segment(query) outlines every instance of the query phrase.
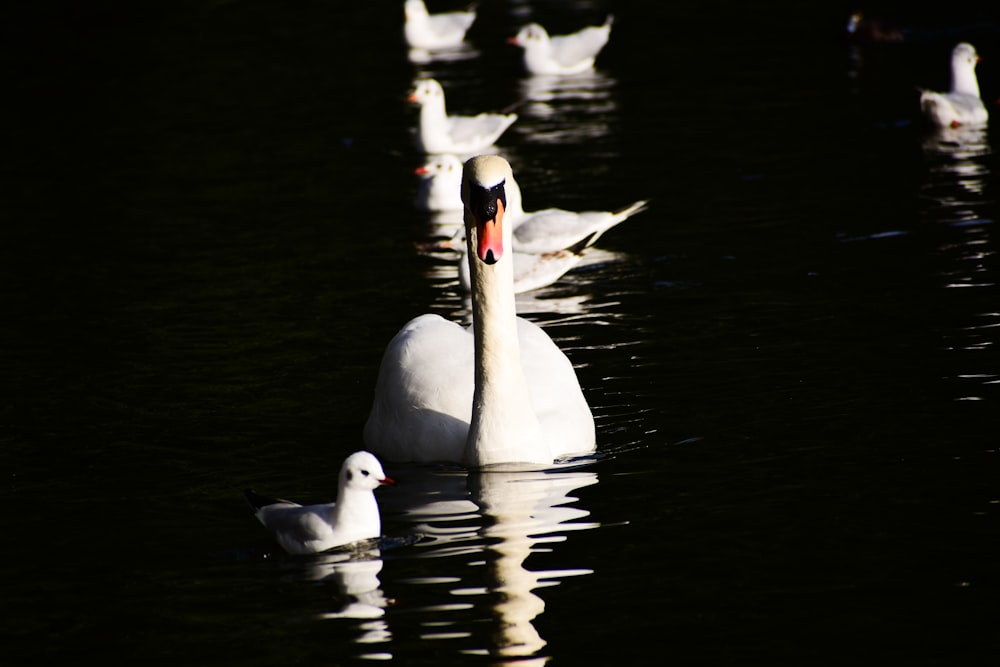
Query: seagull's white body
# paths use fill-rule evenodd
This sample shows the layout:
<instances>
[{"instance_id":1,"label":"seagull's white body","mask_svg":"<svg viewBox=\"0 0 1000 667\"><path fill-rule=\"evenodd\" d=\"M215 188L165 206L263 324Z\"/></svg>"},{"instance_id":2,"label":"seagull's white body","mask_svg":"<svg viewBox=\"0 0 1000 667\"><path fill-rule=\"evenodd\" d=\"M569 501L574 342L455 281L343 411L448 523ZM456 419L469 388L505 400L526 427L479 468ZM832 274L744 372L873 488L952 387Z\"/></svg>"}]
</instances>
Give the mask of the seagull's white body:
<instances>
[{"instance_id":1,"label":"seagull's white body","mask_svg":"<svg viewBox=\"0 0 1000 667\"><path fill-rule=\"evenodd\" d=\"M513 285L515 294L520 294L547 286L555 282L581 262L584 256L584 250L567 249L542 253L527 253L517 252L516 247L512 254L514 280ZM459 283L466 292L471 291L471 278L468 261L467 252L463 252L458 265Z\"/></svg>"},{"instance_id":2,"label":"seagull's white body","mask_svg":"<svg viewBox=\"0 0 1000 667\"><path fill-rule=\"evenodd\" d=\"M362 540L379 537L381 530L379 510L373 490L383 484L393 484L393 480L386 476L377 458L369 452L361 451L353 454L344 461L340 470L337 502L304 506L290 501L263 497L248 489L245 493L250 504L260 522L273 533L277 541L288 553L298 555L311 554Z\"/></svg>"},{"instance_id":3,"label":"seagull's white body","mask_svg":"<svg viewBox=\"0 0 1000 667\"><path fill-rule=\"evenodd\" d=\"M523 57L525 69L532 75L564 75L581 73L593 69L596 57L609 40L613 17L609 16L603 25L591 26L567 35L550 36L542 26L536 23L530 23L521 28L515 36L507 41L524 49Z\"/></svg>"},{"instance_id":4,"label":"seagull's white body","mask_svg":"<svg viewBox=\"0 0 1000 667\"><path fill-rule=\"evenodd\" d=\"M535 254L556 252L566 249L592 246L603 233L634 215L643 211L648 207L648 200L639 200L624 208L614 211L589 211L577 212L556 208L550 208L529 212L524 211L520 189L514 181L509 190L510 211L517 221L514 231L513 246L517 252Z\"/></svg>"},{"instance_id":5,"label":"seagull's white body","mask_svg":"<svg viewBox=\"0 0 1000 667\"><path fill-rule=\"evenodd\" d=\"M406 0L404 7L404 36L410 48L427 50L451 48L461 45L465 39L467 32L476 18L475 6L471 5L465 10L430 14L423 0Z\"/></svg>"},{"instance_id":6,"label":"seagull's white body","mask_svg":"<svg viewBox=\"0 0 1000 667\"><path fill-rule=\"evenodd\" d=\"M462 188L472 294L473 323L468 329L430 313L413 319L389 342L381 363L372 409L363 433L366 445L385 459L400 461L451 461L474 467L504 464L550 464L563 456L592 452L595 448L595 423L569 359L540 327L516 316L511 249L512 230L505 218L506 184L513 179L509 163L497 156L479 156L466 162Z\"/></svg>"},{"instance_id":7,"label":"seagull's white body","mask_svg":"<svg viewBox=\"0 0 1000 667\"><path fill-rule=\"evenodd\" d=\"M427 211L461 211L463 207L460 194L463 165L462 161L456 156L452 154L438 154L432 156L421 166L416 169L415 173L421 177L414 203L417 209Z\"/></svg>"},{"instance_id":8,"label":"seagull's white body","mask_svg":"<svg viewBox=\"0 0 1000 667\"><path fill-rule=\"evenodd\" d=\"M506 187L509 221L514 226L511 245L513 258L514 290L519 294L552 284L581 262L586 251L608 230L647 208L648 200L640 200L618 211L593 211L575 212L557 208L551 208L530 212L524 212L520 189L515 179L510 178ZM429 250L462 249L459 265L459 284L468 292L471 288L471 278L467 256L464 229L460 229L451 239L425 246ZM454 190L454 185L441 183L446 192ZM460 162L449 156L444 161L453 164Z\"/></svg>"},{"instance_id":9,"label":"seagull's white body","mask_svg":"<svg viewBox=\"0 0 1000 667\"><path fill-rule=\"evenodd\" d=\"M417 132L417 148L427 154L449 153L465 156L490 148L517 118L516 114L481 113L475 116L459 115L448 115L443 88L437 80L430 78L418 80L409 97L410 101L419 104L420 110Z\"/></svg>"},{"instance_id":10,"label":"seagull's white body","mask_svg":"<svg viewBox=\"0 0 1000 667\"><path fill-rule=\"evenodd\" d=\"M938 92L921 90L920 103L923 114L930 122L939 127L980 126L988 122L988 112L981 98L975 70L979 57L974 47L970 44L962 42L954 47L951 57L951 86L949 92Z\"/></svg>"}]
</instances>

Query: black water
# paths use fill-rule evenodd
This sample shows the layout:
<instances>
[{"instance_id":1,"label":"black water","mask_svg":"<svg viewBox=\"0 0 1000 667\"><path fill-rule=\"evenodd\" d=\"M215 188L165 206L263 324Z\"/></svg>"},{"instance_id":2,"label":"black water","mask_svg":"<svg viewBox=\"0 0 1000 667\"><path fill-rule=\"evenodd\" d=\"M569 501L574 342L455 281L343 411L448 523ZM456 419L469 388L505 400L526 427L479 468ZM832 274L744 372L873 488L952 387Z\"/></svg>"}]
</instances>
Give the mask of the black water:
<instances>
[{"instance_id":1,"label":"black water","mask_svg":"<svg viewBox=\"0 0 1000 667\"><path fill-rule=\"evenodd\" d=\"M88 659L114 664L340 664L390 658L400 664L488 664L511 652L558 664L991 664L1000 645L1000 508L997 399L999 386L995 131L930 137L916 119L914 86L945 86L947 54L957 39L971 39L984 56L979 81L995 117L1000 89L997 13L893 14L914 29L901 44L848 46L839 36L847 8L772 1L753 7L640 2L482 2L469 59L412 65L402 45L397 3L307 2L285 7L250 0L206 3L37 3L9 11L4 23L3 218L0 235L0 429L5 665ZM652 207L602 238L595 261L520 301L521 313L543 325L572 358L598 422L598 460L542 475L468 475L456 469L387 467L401 485L379 491L387 542L374 551L293 560L279 554L241 501L243 486L304 500L329 498L341 460L358 447L381 350L402 322L428 309L461 319L468 314L452 268L414 252L428 221L411 207L418 156L409 138L416 114L404 97L417 72L439 76L456 113L516 106L521 118L498 146L516 168L528 208L608 209L650 197ZM610 10L618 20L596 76L561 94L526 80L504 38L531 17L560 33L602 19Z\"/></svg>"}]
</instances>

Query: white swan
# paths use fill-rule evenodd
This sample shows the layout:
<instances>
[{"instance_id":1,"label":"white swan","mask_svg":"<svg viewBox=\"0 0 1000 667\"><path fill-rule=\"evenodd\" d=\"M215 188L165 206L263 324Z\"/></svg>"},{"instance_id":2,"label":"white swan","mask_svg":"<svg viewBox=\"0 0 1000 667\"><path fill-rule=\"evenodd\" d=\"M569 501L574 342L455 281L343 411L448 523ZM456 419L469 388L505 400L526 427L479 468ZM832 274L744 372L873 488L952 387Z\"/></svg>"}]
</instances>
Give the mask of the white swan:
<instances>
[{"instance_id":1,"label":"white swan","mask_svg":"<svg viewBox=\"0 0 1000 667\"><path fill-rule=\"evenodd\" d=\"M406 0L404 7L404 36L410 48L427 50L451 48L461 45L465 39L468 30L476 18L476 4L470 5L464 10L430 14L423 0Z\"/></svg>"},{"instance_id":2,"label":"white swan","mask_svg":"<svg viewBox=\"0 0 1000 667\"><path fill-rule=\"evenodd\" d=\"M265 527L274 533L276 540L288 553L299 555L315 553L361 540L379 537L381 529L379 510L373 490L381 485L395 483L384 472L379 460L368 451L358 451L346 458L339 473L337 502L303 506L290 501L263 497L248 488L244 493L256 516Z\"/></svg>"},{"instance_id":3,"label":"white swan","mask_svg":"<svg viewBox=\"0 0 1000 667\"><path fill-rule=\"evenodd\" d=\"M459 155L469 155L488 148L517 120L517 114L481 113L475 116L447 115L444 92L440 83L431 77L418 80L408 99L420 105L417 138L418 149L426 153L451 153Z\"/></svg>"},{"instance_id":4,"label":"white swan","mask_svg":"<svg viewBox=\"0 0 1000 667\"><path fill-rule=\"evenodd\" d=\"M954 46L951 57L951 86L949 92L935 92L921 89L920 101L921 109L925 117L938 127L955 127L967 125L983 125L987 123L988 113L981 97L975 70L979 57L974 47L970 44L963 42Z\"/></svg>"},{"instance_id":5,"label":"white swan","mask_svg":"<svg viewBox=\"0 0 1000 667\"><path fill-rule=\"evenodd\" d=\"M507 160L497 156L478 156L465 163L462 191L472 289L473 324L467 329L433 314L422 315L409 322L389 343L381 362L372 409L364 429L365 445L390 461L452 461L475 467L509 463L548 464L565 455L592 452L595 448L595 423L569 359L539 327L516 316L511 255L512 229L506 217L506 186L514 178Z\"/></svg>"},{"instance_id":6,"label":"white swan","mask_svg":"<svg viewBox=\"0 0 1000 667\"><path fill-rule=\"evenodd\" d=\"M536 23L526 24L514 37L507 39L508 43L521 47L524 51L523 58L525 69L532 75L561 75L582 73L593 68L597 56L609 40L613 18L610 14L603 25L597 26L590 26L572 34L552 36L540 25Z\"/></svg>"}]
</instances>

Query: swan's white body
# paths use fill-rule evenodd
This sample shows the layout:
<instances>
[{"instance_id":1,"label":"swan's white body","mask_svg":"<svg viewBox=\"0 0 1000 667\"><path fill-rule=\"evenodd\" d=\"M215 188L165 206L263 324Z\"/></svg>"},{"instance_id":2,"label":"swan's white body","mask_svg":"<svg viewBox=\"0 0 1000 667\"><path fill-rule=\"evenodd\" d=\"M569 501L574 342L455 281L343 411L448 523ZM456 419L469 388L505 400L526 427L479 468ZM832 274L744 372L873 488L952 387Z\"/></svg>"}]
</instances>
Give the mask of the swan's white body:
<instances>
[{"instance_id":1,"label":"swan's white body","mask_svg":"<svg viewBox=\"0 0 1000 667\"><path fill-rule=\"evenodd\" d=\"M468 31L476 17L475 7L471 6L463 11L442 12L433 14L429 13L423 0L406 0L404 7L404 36L410 48L427 50L451 48L462 44Z\"/></svg>"},{"instance_id":2,"label":"swan's white body","mask_svg":"<svg viewBox=\"0 0 1000 667\"><path fill-rule=\"evenodd\" d=\"M427 211L461 211L463 207L460 194L463 165L462 161L456 156L452 154L440 154L431 156L425 164L415 170L415 173L421 177L414 203L417 209Z\"/></svg>"},{"instance_id":3,"label":"swan's white body","mask_svg":"<svg viewBox=\"0 0 1000 667\"><path fill-rule=\"evenodd\" d=\"M502 464L548 464L567 455L592 452L595 448L595 423L569 359L539 327L516 316L511 248L512 229L505 219L505 184L513 179L509 164L498 156L480 156L466 162L462 188L472 290L473 323L468 329L435 315L422 315L409 322L390 342L382 359L372 409L364 430L365 445L386 459L400 461L451 461L474 467Z\"/></svg>"},{"instance_id":4,"label":"swan's white body","mask_svg":"<svg viewBox=\"0 0 1000 667\"><path fill-rule=\"evenodd\" d=\"M420 105L417 138L417 149L429 154L448 153L465 156L490 148L517 118L517 114L481 113L474 116L448 115L443 88L436 79L427 78L418 81L408 99Z\"/></svg>"},{"instance_id":5,"label":"swan's white body","mask_svg":"<svg viewBox=\"0 0 1000 667\"><path fill-rule=\"evenodd\" d=\"M245 493L250 504L260 522L273 533L277 541L288 553L299 555L315 553L361 540L379 537L381 529L379 510L373 490L383 484L393 484L393 480L386 476L377 458L369 452L361 451L350 455L341 466L337 502L303 506L290 501L263 497L248 489Z\"/></svg>"},{"instance_id":6,"label":"swan's white body","mask_svg":"<svg viewBox=\"0 0 1000 667\"><path fill-rule=\"evenodd\" d=\"M609 40L613 17L609 16L603 25L588 27L571 34L555 36L550 36L542 26L536 23L526 25L512 38L507 41L524 49L523 59L525 68L532 75L561 75L576 74L593 69L596 57Z\"/></svg>"},{"instance_id":7,"label":"swan's white body","mask_svg":"<svg viewBox=\"0 0 1000 667\"><path fill-rule=\"evenodd\" d=\"M988 113L981 97L975 70L979 57L973 45L962 42L954 47L951 57L951 86L949 92L935 92L921 89L920 104L926 118L938 127L954 127L970 125L985 125L988 120Z\"/></svg>"}]
</instances>

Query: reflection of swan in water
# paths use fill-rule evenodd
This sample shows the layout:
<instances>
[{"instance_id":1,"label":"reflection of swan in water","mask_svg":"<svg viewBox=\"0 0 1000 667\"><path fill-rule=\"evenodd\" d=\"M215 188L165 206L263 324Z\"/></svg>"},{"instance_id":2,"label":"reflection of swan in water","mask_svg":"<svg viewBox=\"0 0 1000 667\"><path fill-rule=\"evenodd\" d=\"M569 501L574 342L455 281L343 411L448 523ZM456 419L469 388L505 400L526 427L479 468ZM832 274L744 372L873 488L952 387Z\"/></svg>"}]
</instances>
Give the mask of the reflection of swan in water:
<instances>
[{"instance_id":1,"label":"reflection of swan in water","mask_svg":"<svg viewBox=\"0 0 1000 667\"><path fill-rule=\"evenodd\" d=\"M461 601L454 605L436 605L423 610L405 609L406 614L424 610L434 619L426 623L425 639L456 641L479 635L472 630L481 626L482 615L469 612L487 604L493 623L489 646L460 647L461 652L504 656L534 656L545 644L532 623L544 610L545 602L532 591L540 587L556 585L564 577L591 573L587 570L567 569L536 571L527 568L525 562L532 553L565 540L567 531L594 528L597 524L580 521L590 513L572 505L574 498L569 495L573 490L597 483L596 473L577 470L524 471L469 473L455 469L439 470L413 468L406 471L407 489L393 497L385 513L414 522L413 529L427 538L405 553L420 558L461 557L466 567L449 569L450 578L416 578L402 583L429 586L448 585L450 595ZM445 612L462 612L449 619ZM479 567L488 568L484 578Z\"/></svg>"},{"instance_id":2,"label":"reflection of swan in water","mask_svg":"<svg viewBox=\"0 0 1000 667\"><path fill-rule=\"evenodd\" d=\"M544 611L544 601L532 593L532 589L558 582L559 578L571 575L591 573L583 570L551 572L527 570L523 565L537 544L565 541L565 536L545 533L559 527L566 531L567 525L589 515L586 511L566 506L569 492L581 486L596 483L596 475L585 473L565 474L558 476L541 473L513 473L496 472L475 475L469 480L473 499L492 523L483 529L482 535L499 540L489 548L496 556L491 565L491 581L496 598L494 609L497 625L494 636L496 653L507 656L532 655L546 643L538 634L531 621ZM574 524L574 528L592 528L594 524Z\"/></svg>"}]
</instances>

